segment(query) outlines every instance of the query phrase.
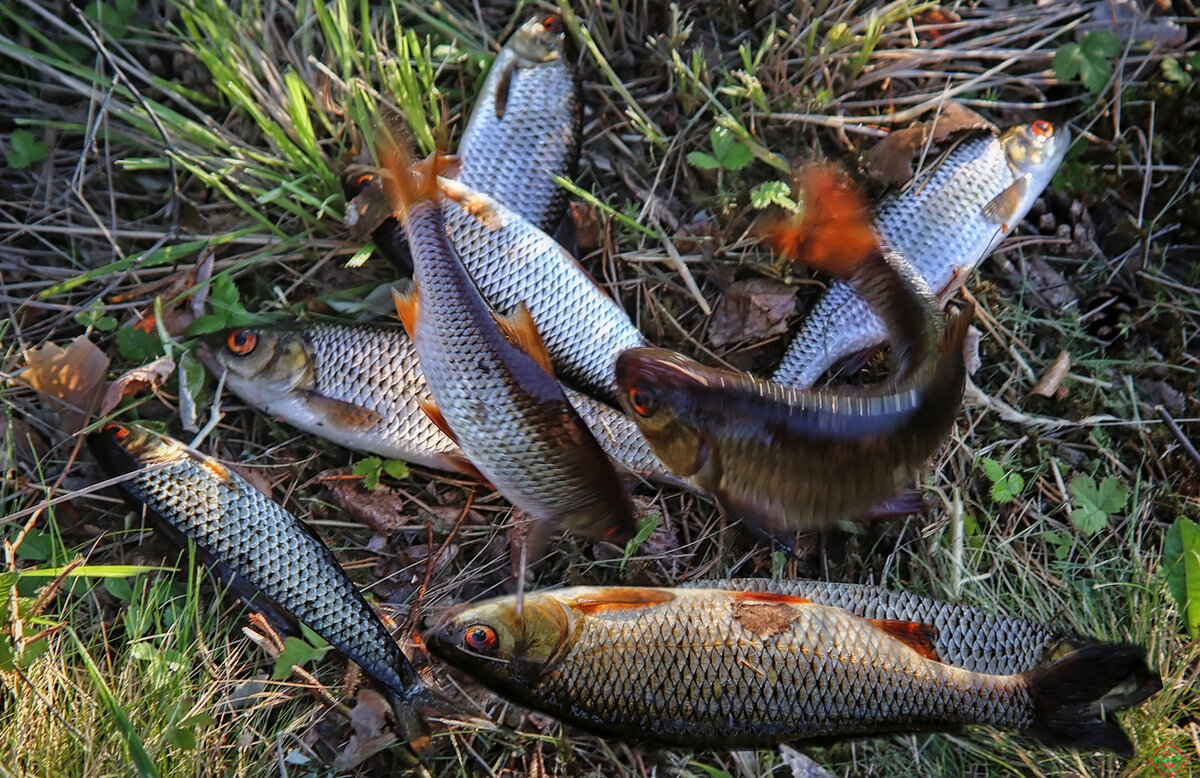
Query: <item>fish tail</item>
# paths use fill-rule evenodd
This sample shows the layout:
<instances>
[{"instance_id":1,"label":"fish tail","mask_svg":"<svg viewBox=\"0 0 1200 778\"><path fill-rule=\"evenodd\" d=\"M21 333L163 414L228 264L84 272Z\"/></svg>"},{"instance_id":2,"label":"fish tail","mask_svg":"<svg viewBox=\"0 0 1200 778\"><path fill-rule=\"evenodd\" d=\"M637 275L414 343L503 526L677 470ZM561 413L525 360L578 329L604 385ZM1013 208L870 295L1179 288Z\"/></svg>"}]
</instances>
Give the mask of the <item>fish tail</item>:
<instances>
[{"instance_id":1,"label":"fish tail","mask_svg":"<svg viewBox=\"0 0 1200 778\"><path fill-rule=\"evenodd\" d=\"M426 160L416 161L410 143L401 140L396 134L383 132L376 144L376 156L384 174L384 190L392 209L402 217L406 216L410 208L422 202L440 202L441 192L438 177L449 170L456 164L454 159L436 149Z\"/></svg>"},{"instance_id":2,"label":"fish tail","mask_svg":"<svg viewBox=\"0 0 1200 778\"><path fill-rule=\"evenodd\" d=\"M881 252L866 197L848 178L832 165L808 165L797 176L803 202L803 211L799 218L793 216L775 220L766 226L765 235L775 250L787 259L798 261L846 281L863 262L880 256Z\"/></svg>"},{"instance_id":3,"label":"fish tail","mask_svg":"<svg viewBox=\"0 0 1200 778\"><path fill-rule=\"evenodd\" d=\"M1144 649L1131 645L1104 644L1085 647L1023 674L1035 705L1034 720L1030 727L1030 733L1046 741L1072 746L1084 750L1107 750L1128 757L1134 756L1134 749L1126 734L1111 718L1111 714L1137 705L1162 688L1161 677L1146 666Z\"/></svg>"}]
</instances>

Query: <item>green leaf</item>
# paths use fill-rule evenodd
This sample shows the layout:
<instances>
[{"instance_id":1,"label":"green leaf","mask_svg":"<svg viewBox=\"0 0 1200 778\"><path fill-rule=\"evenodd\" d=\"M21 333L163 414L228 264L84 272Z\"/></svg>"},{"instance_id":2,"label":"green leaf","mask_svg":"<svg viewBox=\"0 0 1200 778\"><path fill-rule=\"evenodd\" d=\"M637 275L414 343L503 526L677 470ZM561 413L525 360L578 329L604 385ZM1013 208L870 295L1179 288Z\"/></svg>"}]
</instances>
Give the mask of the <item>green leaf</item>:
<instances>
[{"instance_id":1,"label":"green leaf","mask_svg":"<svg viewBox=\"0 0 1200 778\"><path fill-rule=\"evenodd\" d=\"M132 601L133 596L133 592L132 588L126 579L120 578L106 578L104 581L104 587L111 595L124 602L128 603Z\"/></svg>"},{"instance_id":2,"label":"green leaf","mask_svg":"<svg viewBox=\"0 0 1200 778\"><path fill-rule=\"evenodd\" d=\"M984 457L981 461L988 479L994 484L1002 480L1005 476L1005 472L1002 466L995 460L989 457Z\"/></svg>"},{"instance_id":3,"label":"green leaf","mask_svg":"<svg viewBox=\"0 0 1200 778\"><path fill-rule=\"evenodd\" d=\"M693 166L703 170L709 170L721 167L720 161L711 155L704 152L694 151L687 154L687 159Z\"/></svg>"},{"instance_id":4,"label":"green leaf","mask_svg":"<svg viewBox=\"0 0 1200 778\"><path fill-rule=\"evenodd\" d=\"M1176 59L1172 57L1165 57L1161 63L1161 69L1163 72L1163 78L1167 80L1178 84L1185 87L1191 84L1192 80L1192 76L1187 73Z\"/></svg>"},{"instance_id":5,"label":"green leaf","mask_svg":"<svg viewBox=\"0 0 1200 778\"><path fill-rule=\"evenodd\" d=\"M1169 591L1179 606L1187 630L1194 641L1200 636L1200 526L1188 518L1180 517L1171 526L1166 536L1163 549L1163 569Z\"/></svg>"},{"instance_id":6,"label":"green leaf","mask_svg":"<svg viewBox=\"0 0 1200 778\"><path fill-rule=\"evenodd\" d=\"M751 191L750 195L752 207L760 209L766 208L772 205L777 205L793 211L798 210L798 204L791 198L791 187L788 183L778 180L771 180L760 184Z\"/></svg>"},{"instance_id":7,"label":"green leaf","mask_svg":"<svg viewBox=\"0 0 1200 778\"><path fill-rule=\"evenodd\" d=\"M637 530L633 538L628 541L623 556L623 560L627 560L634 555L658 527L660 520L660 515L657 513L652 513L644 519L639 522Z\"/></svg>"},{"instance_id":8,"label":"green leaf","mask_svg":"<svg viewBox=\"0 0 1200 778\"><path fill-rule=\"evenodd\" d=\"M16 556L20 559L27 561L40 562L50 560L53 554L52 536L37 529L33 529L26 534L21 544L17 549Z\"/></svg>"},{"instance_id":9,"label":"green leaf","mask_svg":"<svg viewBox=\"0 0 1200 778\"><path fill-rule=\"evenodd\" d=\"M89 308L75 314L74 319L76 323L84 327L93 327L107 333L117 327L118 323L117 319L112 316L105 314L101 309L95 308Z\"/></svg>"},{"instance_id":10,"label":"green leaf","mask_svg":"<svg viewBox=\"0 0 1200 778\"><path fill-rule=\"evenodd\" d=\"M710 133L714 156L721 167L731 171L741 170L753 160L753 152L728 129L717 125Z\"/></svg>"},{"instance_id":11,"label":"green leaf","mask_svg":"<svg viewBox=\"0 0 1200 778\"><path fill-rule=\"evenodd\" d=\"M1121 52L1122 48L1121 40L1114 34L1105 30L1095 30L1081 35L1080 44L1085 56L1096 59L1111 59Z\"/></svg>"},{"instance_id":12,"label":"green leaf","mask_svg":"<svg viewBox=\"0 0 1200 778\"><path fill-rule=\"evenodd\" d=\"M404 462L399 460L388 459L383 461L382 466L383 471L396 480L402 480L408 477L409 473L408 465Z\"/></svg>"},{"instance_id":13,"label":"green leaf","mask_svg":"<svg viewBox=\"0 0 1200 778\"><path fill-rule=\"evenodd\" d=\"M373 489L377 487L379 483L382 470L382 460L377 457L371 457L359 461L354 464L352 468L352 473L363 477L363 486L368 489Z\"/></svg>"},{"instance_id":14,"label":"green leaf","mask_svg":"<svg viewBox=\"0 0 1200 778\"><path fill-rule=\"evenodd\" d=\"M45 142L37 140L29 130L20 128L13 131L10 141L10 150L7 155L6 160L9 167L13 169L23 169L43 160L48 156L49 149Z\"/></svg>"},{"instance_id":15,"label":"green leaf","mask_svg":"<svg viewBox=\"0 0 1200 778\"><path fill-rule=\"evenodd\" d=\"M1128 498L1128 491L1120 486L1114 478L1105 476L1098 488L1093 479L1087 476L1079 476L1072 480L1068 488L1076 506L1070 515L1071 522L1086 537L1090 537L1107 527L1110 514L1120 512L1125 508Z\"/></svg>"},{"instance_id":16,"label":"green leaf","mask_svg":"<svg viewBox=\"0 0 1200 778\"><path fill-rule=\"evenodd\" d=\"M290 635L285 642L284 648L276 659L272 675L273 680L283 680L289 676L293 665L302 666L311 661L318 660L329 650L328 646L318 648L311 645L300 638Z\"/></svg>"},{"instance_id":17,"label":"green leaf","mask_svg":"<svg viewBox=\"0 0 1200 778\"><path fill-rule=\"evenodd\" d=\"M213 314L208 314L199 317L192 321L186 330L186 335L190 337L207 334L227 328L226 319L223 315Z\"/></svg>"},{"instance_id":18,"label":"green leaf","mask_svg":"<svg viewBox=\"0 0 1200 778\"><path fill-rule=\"evenodd\" d=\"M150 333L135 327L125 327L116 331L115 339L118 350L122 357L135 364L146 364L163 354L163 346L156 333Z\"/></svg>"},{"instance_id":19,"label":"green leaf","mask_svg":"<svg viewBox=\"0 0 1200 778\"><path fill-rule=\"evenodd\" d=\"M1023 491L1025 483L1022 475L1016 472L1007 471L1000 463L989 457L983 457L982 462L986 475L992 483L991 494L993 500L1002 504L1010 503Z\"/></svg>"},{"instance_id":20,"label":"green leaf","mask_svg":"<svg viewBox=\"0 0 1200 778\"><path fill-rule=\"evenodd\" d=\"M1082 50L1078 43L1070 42L1060 47L1053 58L1053 67L1056 79L1062 82L1068 82L1075 79L1080 71L1080 64L1083 58Z\"/></svg>"}]
</instances>

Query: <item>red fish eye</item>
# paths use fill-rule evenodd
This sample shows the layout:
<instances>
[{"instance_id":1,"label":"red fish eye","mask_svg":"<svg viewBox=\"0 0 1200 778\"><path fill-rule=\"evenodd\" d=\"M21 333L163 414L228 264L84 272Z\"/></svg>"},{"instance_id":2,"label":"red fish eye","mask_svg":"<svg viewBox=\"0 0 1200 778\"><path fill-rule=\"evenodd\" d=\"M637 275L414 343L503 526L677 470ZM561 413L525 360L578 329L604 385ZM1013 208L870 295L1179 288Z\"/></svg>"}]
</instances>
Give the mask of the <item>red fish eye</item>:
<instances>
[{"instance_id":1,"label":"red fish eye","mask_svg":"<svg viewBox=\"0 0 1200 778\"><path fill-rule=\"evenodd\" d=\"M124 440L130 434L130 430L126 427L122 425L114 423L106 424L101 431L114 437L118 440Z\"/></svg>"},{"instance_id":2,"label":"red fish eye","mask_svg":"<svg viewBox=\"0 0 1200 778\"><path fill-rule=\"evenodd\" d=\"M464 642L467 648L477 652L487 653L495 649L498 639L494 629L485 625L474 625L467 630L464 635Z\"/></svg>"},{"instance_id":3,"label":"red fish eye","mask_svg":"<svg viewBox=\"0 0 1200 778\"><path fill-rule=\"evenodd\" d=\"M226 344L230 351L237 355L247 355L256 347L257 337L252 331L238 329L231 332L227 337Z\"/></svg>"},{"instance_id":4,"label":"red fish eye","mask_svg":"<svg viewBox=\"0 0 1200 778\"><path fill-rule=\"evenodd\" d=\"M563 24L561 19L557 15L547 16L543 21L542 24L546 31L552 34L557 34L563 31Z\"/></svg>"},{"instance_id":5,"label":"red fish eye","mask_svg":"<svg viewBox=\"0 0 1200 778\"><path fill-rule=\"evenodd\" d=\"M1031 127L1033 134L1040 137L1052 137L1054 133L1053 126L1051 123L1045 120L1036 120Z\"/></svg>"},{"instance_id":6,"label":"red fish eye","mask_svg":"<svg viewBox=\"0 0 1200 778\"><path fill-rule=\"evenodd\" d=\"M644 417L650 416L655 409L653 399L650 393L639 387L634 386L629 393L629 400L631 405L635 412Z\"/></svg>"}]
</instances>

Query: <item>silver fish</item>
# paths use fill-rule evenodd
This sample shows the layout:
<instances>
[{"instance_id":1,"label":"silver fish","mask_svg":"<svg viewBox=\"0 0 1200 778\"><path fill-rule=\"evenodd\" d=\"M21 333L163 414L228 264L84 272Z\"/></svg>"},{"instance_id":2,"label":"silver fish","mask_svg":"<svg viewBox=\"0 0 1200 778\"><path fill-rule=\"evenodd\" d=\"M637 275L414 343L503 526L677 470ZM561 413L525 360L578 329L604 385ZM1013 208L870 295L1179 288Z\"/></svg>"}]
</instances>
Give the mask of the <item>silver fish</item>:
<instances>
[{"instance_id":1,"label":"silver fish","mask_svg":"<svg viewBox=\"0 0 1200 778\"><path fill-rule=\"evenodd\" d=\"M553 233L563 215L568 194L553 179L554 175L573 175L579 154L581 107L578 79L566 54L566 33L562 19L555 15L540 15L521 25L495 57L459 145L458 154L463 166L457 178L472 189L491 195L541 229Z\"/></svg>"},{"instance_id":2,"label":"silver fish","mask_svg":"<svg viewBox=\"0 0 1200 778\"><path fill-rule=\"evenodd\" d=\"M883 242L901 254L943 302L966 280L976 267L1017 225L1053 177L1071 142L1070 131L1042 120L1012 127L999 136L991 133L977 134L955 147L928 172L914 180L903 192L881 206L875 224ZM772 377L773 382L797 388L810 388L828 369L847 356L882 345L888 339L884 323L871 311L867 303L845 283L835 282L811 311Z\"/></svg>"}]
</instances>

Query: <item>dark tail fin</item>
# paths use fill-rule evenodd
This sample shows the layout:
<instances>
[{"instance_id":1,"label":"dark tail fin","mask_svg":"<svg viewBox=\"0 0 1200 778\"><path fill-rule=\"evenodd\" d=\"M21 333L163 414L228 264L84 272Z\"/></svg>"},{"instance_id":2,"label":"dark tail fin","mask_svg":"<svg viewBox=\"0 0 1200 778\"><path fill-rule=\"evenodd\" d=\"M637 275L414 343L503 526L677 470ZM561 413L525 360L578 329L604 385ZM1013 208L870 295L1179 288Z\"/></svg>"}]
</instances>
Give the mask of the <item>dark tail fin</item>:
<instances>
[{"instance_id":1,"label":"dark tail fin","mask_svg":"<svg viewBox=\"0 0 1200 778\"><path fill-rule=\"evenodd\" d=\"M1108 750L1127 757L1134 755L1133 746L1124 732L1111 718L1111 714L1137 705L1162 688L1161 677L1146 666L1144 649L1132 645L1103 644L1085 647L1024 674L1035 704L1035 718L1029 733L1046 741L1071 746L1083 750Z\"/></svg>"}]
</instances>

